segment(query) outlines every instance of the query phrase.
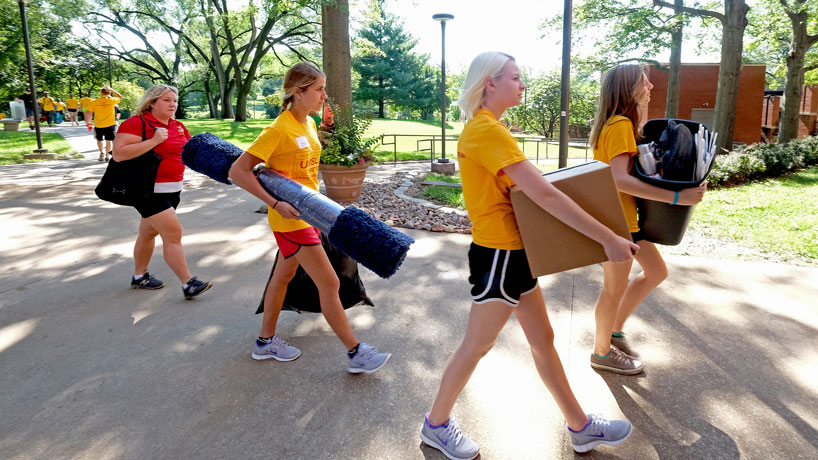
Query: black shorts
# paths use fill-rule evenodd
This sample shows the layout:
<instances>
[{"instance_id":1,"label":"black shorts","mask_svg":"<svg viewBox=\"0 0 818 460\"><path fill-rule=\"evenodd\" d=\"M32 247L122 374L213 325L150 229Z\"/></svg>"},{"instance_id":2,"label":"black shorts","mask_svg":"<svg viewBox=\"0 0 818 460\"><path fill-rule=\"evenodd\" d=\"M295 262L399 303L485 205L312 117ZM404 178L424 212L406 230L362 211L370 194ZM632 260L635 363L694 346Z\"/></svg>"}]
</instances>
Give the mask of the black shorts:
<instances>
[{"instance_id":1,"label":"black shorts","mask_svg":"<svg viewBox=\"0 0 818 460\"><path fill-rule=\"evenodd\" d=\"M642 229L641 229L636 232L631 232L631 236L634 243L637 243L638 241L647 240L647 238Z\"/></svg>"},{"instance_id":2,"label":"black shorts","mask_svg":"<svg viewBox=\"0 0 818 460\"><path fill-rule=\"evenodd\" d=\"M79 110L77 109L68 109L67 108L68 112L75 113Z\"/></svg>"},{"instance_id":3,"label":"black shorts","mask_svg":"<svg viewBox=\"0 0 818 460\"><path fill-rule=\"evenodd\" d=\"M521 296L530 292L537 288L537 279L532 277L524 249L514 250L506 250L483 247L472 243L468 254L470 273L469 281L472 286L471 293L474 303L479 304L495 301L499 301L513 307L518 305Z\"/></svg>"},{"instance_id":4,"label":"black shorts","mask_svg":"<svg viewBox=\"0 0 818 460\"><path fill-rule=\"evenodd\" d=\"M154 193L144 202L134 206L134 207L143 218L148 218L170 208L176 209L180 202L180 196L181 192L174 192L170 193Z\"/></svg>"},{"instance_id":5,"label":"black shorts","mask_svg":"<svg viewBox=\"0 0 818 460\"><path fill-rule=\"evenodd\" d=\"M105 128L94 127L95 132L95 136L97 140L101 141L104 139L113 141L115 137L115 131L114 126L104 127Z\"/></svg>"}]
</instances>

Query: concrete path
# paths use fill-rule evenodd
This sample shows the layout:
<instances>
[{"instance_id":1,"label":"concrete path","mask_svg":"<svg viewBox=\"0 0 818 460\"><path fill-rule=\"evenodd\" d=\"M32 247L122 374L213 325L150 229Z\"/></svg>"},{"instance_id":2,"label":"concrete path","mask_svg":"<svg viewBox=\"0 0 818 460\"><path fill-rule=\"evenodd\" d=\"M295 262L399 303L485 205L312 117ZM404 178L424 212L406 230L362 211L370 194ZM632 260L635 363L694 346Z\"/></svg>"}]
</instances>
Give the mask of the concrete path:
<instances>
[{"instance_id":1,"label":"concrete path","mask_svg":"<svg viewBox=\"0 0 818 460\"><path fill-rule=\"evenodd\" d=\"M421 444L416 432L435 395L443 367L463 336L469 309L466 254L470 236L407 231L417 240L398 274L385 281L361 267L363 281L376 307L354 307L347 312L357 337L395 355L385 369L368 376L347 375L343 348L320 315L283 312L277 332L305 352L292 363L256 362L249 357L261 318L253 315L275 253L275 243L255 198L237 188L216 183L189 171L180 209L187 260L194 274L217 284L196 300L186 301L158 246L150 269L169 286L156 292L129 290L132 246L139 218L134 210L100 202L92 193L104 166L92 154L90 159L0 167L0 265L0 457L7 459L211 459L232 458L315 459L443 459L442 454ZM454 410L464 429L480 446L483 459L621 458L632 459L786 459L818 457L818 357L818 268L762 263L669 256L670 277L639 309L626 330L646 360L646 373L632 378L592 371L587 363L592 341L594 303L600 290L601 268L595 265L540 279L561 356L576 395L586 410L630 419L636 428L628 442L577 456L572 452L558 409L536 374L522 330L512 317L491 351L481 362ZM373 174L388 174L389 166L374 168Z\"/></svg>"}]
</instances>

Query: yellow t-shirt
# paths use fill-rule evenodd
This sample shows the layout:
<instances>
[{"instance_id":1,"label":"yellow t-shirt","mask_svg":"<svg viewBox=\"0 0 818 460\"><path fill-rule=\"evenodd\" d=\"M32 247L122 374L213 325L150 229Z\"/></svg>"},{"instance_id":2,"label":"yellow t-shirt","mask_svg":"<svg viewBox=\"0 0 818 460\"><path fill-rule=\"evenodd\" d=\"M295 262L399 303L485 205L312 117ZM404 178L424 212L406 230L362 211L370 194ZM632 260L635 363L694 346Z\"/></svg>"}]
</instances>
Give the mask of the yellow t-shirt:
<instances>
[{"instance_id":1,"label":"yellow t-shirt","mask_svg":"<svg viewBox=\"0 0 818 460\"><path fill-rule=\"evenodd\" d=\"M50 97L45 97L40 99L39 98L39 102L42 106L42 110L45 111L52 111L56 110L55 103L55 101Z\"/></svg>"},{"instance_id":2,"label":"yellow t-shirt","mask_svg":"<svg viewBox=\"0 0 818 460\"><path fill-rule=\"evenodd\" d=\"M280 114L272 124L265 128L253 143L246 151L265 161L265 166L297 182L315 190L319 190L319 184L317 176L321 150L315 123L311 118L307 117L306 123L301 123L296 120L290 111L286 110ZM268 221L272 230L280 232L288 232L302 229L311 226L306 221L295 219L285 219L275 210L268 206Z\"/></svg>"},{"instance_id":3,"label":"yellow t-shirt","mask_svg":"<svg viewBox=\"0 0 818 460\"><path fill-rule=\"evenodd\" d=\"M66 107L69 109L77 109L79 101L73 98L70 98L66 100Z\"/></svg>"},{"instance_id":4,"label":"yellow t-shirt","mask_svg":"<svg viewBox=\"0 0 818 460\"><path fill-rule=\"evenodd\" d=\"M85 111L89 108L88 107L92 101L92 99L88 97L84 97L80 99L80 103L83 111Z\"/></svg>"},{"instance_id":5,"label":"yellow t-shirt","mask_svg":"<svg viewBox=\"0 0 818 460\"><path fill-rule=\"evenodd\" d=\"M629 118L619 115L614 115L607 121L600 132L598 141L594 151L594 159L609 164L614 157L626 153L630 158L637 154L637 148L633 130L633 125ZM636 204L634 196L619 192L619 196L623 207L630 232L635 232L639 231Z\"/></svg>"},{"instance_id":6,"label":"yellow t-shirt","mask_svg":"<svg viewBox=\"0 0 818 460\"><path fill-rule=\"evenodd\" d=\"M522 241L516 222L510 198L510 190L514 183L502 170L504 167L527 160L506 126L495 119L494 115L487 109L481 108L464 128L458 142L458 159L465 205L473 225L472 230L474 243L481 246L498 249L523 249Z\"/></svg>"},{"instance_id":7,"label":"yellow t-shirt","mask_svg":"<svg viewBox=\"0 0 818 460\"><path fill-rule=\"evenodd\" d=\"M57 103L57 111L63 111L65 109L65 105L61 103Z\"/></svg>"},{"instance_id":8,"label":"yellow t-shirt","mask_svg":"<svg viewBox=\"0 0 818 460\"><path fill-rule=\"evenodd\" d=\"M95 127L102 128L116 125L115 112L115 105L121 102L121 98L106 96L101 97L93 100L86 109L89 111L94 112L93 122Z\"/></svg>"}]
</instances>

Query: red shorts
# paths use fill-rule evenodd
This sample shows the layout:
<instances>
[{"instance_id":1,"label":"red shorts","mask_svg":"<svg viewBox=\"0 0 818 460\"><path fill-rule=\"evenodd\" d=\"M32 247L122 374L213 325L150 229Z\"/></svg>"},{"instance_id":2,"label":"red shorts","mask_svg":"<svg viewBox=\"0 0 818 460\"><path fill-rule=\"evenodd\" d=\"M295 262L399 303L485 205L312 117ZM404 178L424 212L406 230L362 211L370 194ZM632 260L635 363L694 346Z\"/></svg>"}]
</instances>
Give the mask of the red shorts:
<instances>
[{"instance_id":1,"label":"red shorts","mask_svg":"<svg viewBox=\"0 0 818 460\"><path fill-rule=\"evenodd\" d=\"M282 256L286 259L297 253L302 246L312 246L321 244L320 236L320 232L315 226L288 232L281 232L275 231L273 232Z\"/></svg>"}]
</instances>

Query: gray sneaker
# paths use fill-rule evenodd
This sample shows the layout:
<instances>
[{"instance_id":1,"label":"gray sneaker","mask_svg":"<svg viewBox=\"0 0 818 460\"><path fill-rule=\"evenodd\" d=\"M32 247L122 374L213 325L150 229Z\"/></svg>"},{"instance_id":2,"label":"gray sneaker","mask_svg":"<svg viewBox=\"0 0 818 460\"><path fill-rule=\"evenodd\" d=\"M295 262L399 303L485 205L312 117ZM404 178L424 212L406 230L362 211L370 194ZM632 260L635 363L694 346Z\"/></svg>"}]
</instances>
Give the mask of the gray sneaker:
<instances>
[{"instance_id":1,"label":"gray sneaker","mask_svg":"<svg viewBox=\"0 0 818 460\"><path fill-rule=\"evenodd\" d=\"M378 370L385 365L391 356L389 353L380 353L373 347L366 343L359 343L358 352L349 359L348 373L365 373L369 374Z\"/></svg>"},{"instance_id":2,"label":"gray sneaker","mask_svg":"<svg viewBox=\"0 0 818 460\"><path fill-rule=\"evenodd\" d=\"M280 361L292 361L298 358L301 354L300 350L290 345L285 341L276 335L272 337L272 341L263 346L259 346L257 341L256 343L254 352L252 354L252 359L259 360L274 359Z\"/></svg>"},{"instance_id":3,"label":"gray sneaker","mask_svg":"<svg viewBox=\"0 0 818 460\"><path fill-rule=\"evenodd\" d=\"M616 348L612 347L607 357L603 358L598 357L592 352L590 360L592 368L601 370L605 370L620 374L629 375L633 375L641 373L644 367L641 361L630 358L623 352Z\"/></svg>"},{"instance_id":4,"label":"gray sneaker","mask_svg":"<svg viewBox=\"0 0 818 460\"><path fill-rule=\"evenodd\" d=\"M632 358L639 358L640 356L629 344L625 337L624 333L621 337L611 336L611 344L627 355Z\"/></svg>"},{"instance_id":5,"label":"gray sneaker","mask_svg":"<svg viewBox=\"0 0 818 460\"><path fill-rule=\"evenodd\" d=\"M630 436L632 429L631 422L619 420L609 421L600 415L588 414L589 421L581 431L575 432L566 426L572 439L572 447L577 452L586 452L601 444L616 445L626 440Z\"/></svg>"},{"instance_id":6,"label":"gray sneaker","mask_svg":"<svg viewBox=\"0 0 818 460\"><path fill-rule=\"evenodd\" d=\"M459 460L469 460L475 458L479 452L479 446L469 438L463 434L453 416L444 424L437 426L430 425L427 413L420 432L420 437L424 443L441 451L444 455L450 459Z\"/></svg>"}]
</instances>

